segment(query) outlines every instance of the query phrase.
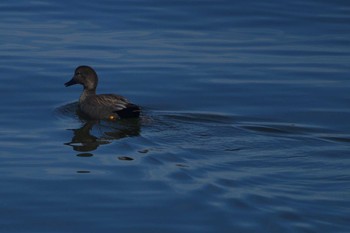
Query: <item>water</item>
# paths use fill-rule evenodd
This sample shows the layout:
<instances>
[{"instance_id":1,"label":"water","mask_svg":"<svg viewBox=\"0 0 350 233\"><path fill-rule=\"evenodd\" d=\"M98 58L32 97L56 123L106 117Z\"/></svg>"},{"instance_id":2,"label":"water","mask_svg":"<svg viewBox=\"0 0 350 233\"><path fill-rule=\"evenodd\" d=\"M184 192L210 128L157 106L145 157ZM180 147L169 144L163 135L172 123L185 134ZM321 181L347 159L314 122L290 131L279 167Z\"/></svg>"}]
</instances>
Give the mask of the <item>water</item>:
<instances>
[{"instance_id":1,"label":"water","mask_svg":"<svg viewBox=\"0 0 350 233\"><path fill-rule=\"evenodd\" d=\"M0 4L0 66L1 70L0 101L0 149L0 226L1 232L320 232L350 232L350 162L349 158L350 140L349 79L350 63L350 6L348 1L154 1L74 1L5 1ZM100 78L98 93L120 93L144 108L141 120L92 123L79 118L74 111L81 87L64 88L63 84L71 78L75 67L82 64L94 67Z\"/></svg>"}]
</instances>

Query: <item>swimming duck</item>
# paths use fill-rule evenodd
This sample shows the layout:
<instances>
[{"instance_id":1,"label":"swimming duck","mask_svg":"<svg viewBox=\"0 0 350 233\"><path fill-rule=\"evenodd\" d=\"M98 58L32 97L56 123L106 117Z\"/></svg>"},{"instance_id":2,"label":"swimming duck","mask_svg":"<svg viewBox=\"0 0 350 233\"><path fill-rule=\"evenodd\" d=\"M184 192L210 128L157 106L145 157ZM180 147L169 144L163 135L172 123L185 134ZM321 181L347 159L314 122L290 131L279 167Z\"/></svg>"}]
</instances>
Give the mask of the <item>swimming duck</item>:
<instances>
[{"instance_id":1,"label":"swimming duck","mask_svg":"<svg viewBox=\"0 0 350 233\"><path fill-rule=\"evenodd\" d=\"M65 83L66 87L77 84L81 84L84 88L82 93L79 99L79 107L84 116L90 119L95 120L116 120L122 118L132 118L139 117L140 113L140 107L130 102L122 96L117 95L113 94L104 94L96 95L96 89L98 82L98 78L97 74L94 69L88 66L80 66L75 69L74 77L71 80Z\"/></svg>"}]
</instances>

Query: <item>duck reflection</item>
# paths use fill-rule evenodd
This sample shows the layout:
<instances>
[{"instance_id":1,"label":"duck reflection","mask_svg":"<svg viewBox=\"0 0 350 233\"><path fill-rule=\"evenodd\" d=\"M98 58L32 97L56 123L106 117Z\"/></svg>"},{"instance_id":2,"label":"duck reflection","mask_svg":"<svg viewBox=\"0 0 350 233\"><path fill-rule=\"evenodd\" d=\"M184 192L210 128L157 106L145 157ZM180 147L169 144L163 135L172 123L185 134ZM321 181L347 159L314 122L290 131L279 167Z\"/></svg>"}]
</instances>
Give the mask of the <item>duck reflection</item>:
<instances>
[{"instance_id":1,"label":"duck reflection","mask_svg":"<svg viewBox=\"0 0 350 233\"><path fill-rule=\"evenodd\" d=\"M121 120L114 122L103 122L91 121L85 122L81 128L75 129L71 129L73 133L72 141L64 144L70 146L76 151L81 152L87 152L95 150L101 145L108 144L112 141L127 137L137 136L140 135L140 119L129 119L127 120ZM97 136L91 133L96 131Z\"/></svg>"},{"instance_id":2,"label":"duck reflection","mask_svg":"<svg viewBox=\"0 0 350 233\"><path fill-rule=\"evenodd\" d=\"M139 118L121 119L113 121L94 121L88 120L84 114L80 111L77 102L66 104L55 109L55 115L63 119L67 116L69 119L74 118L78 120L78 121L82 123L81 127L76 129L70 129L73 133L71 141L64 144L72 147L74 151L81 152L77 156L92 156L92 154L87 152L96 150L100 145L110 144L114 140L121 139L127 137L139 136L141 132L141 123L143 120L143 118Z\"/></svg>"}]
</instances>

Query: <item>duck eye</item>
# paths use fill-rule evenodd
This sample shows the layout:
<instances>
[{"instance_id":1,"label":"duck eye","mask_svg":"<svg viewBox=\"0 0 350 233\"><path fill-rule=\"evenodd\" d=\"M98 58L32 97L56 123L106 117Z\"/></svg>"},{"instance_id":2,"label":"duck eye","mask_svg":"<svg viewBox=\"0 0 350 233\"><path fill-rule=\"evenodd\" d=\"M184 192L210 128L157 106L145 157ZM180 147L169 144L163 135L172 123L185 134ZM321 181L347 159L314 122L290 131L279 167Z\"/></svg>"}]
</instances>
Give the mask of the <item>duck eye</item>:
<instances>
[{"instance_id":1,"label":"duck eye","mask_svg":"<svg viewBox=\"0 0 350 233\"><path fill-rule=\"evenodd\" d=\"M81 75L81 72L77 72L74 74L78 75Z\"/></svg>"}]
</instances>

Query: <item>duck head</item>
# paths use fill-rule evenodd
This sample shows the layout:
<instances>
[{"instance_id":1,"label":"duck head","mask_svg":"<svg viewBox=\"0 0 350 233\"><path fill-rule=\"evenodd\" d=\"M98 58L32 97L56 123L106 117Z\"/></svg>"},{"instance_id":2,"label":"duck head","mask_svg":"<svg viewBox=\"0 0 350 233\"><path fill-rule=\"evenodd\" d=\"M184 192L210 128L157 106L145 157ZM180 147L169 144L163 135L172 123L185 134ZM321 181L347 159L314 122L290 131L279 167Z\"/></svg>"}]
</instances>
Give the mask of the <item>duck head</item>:
<instances>
[{"instance_id":1,"label":"duck head","mask_svg":"<svg viewBox=\"0 0 350 233\"><path fill-rule=\"evenodd\" d=\"M77 84L80 84L84 86L84 89L91 90L95 90L97 86L98 82L98 78L96 73L91 67L87 66L80 66L76 68L75 71L73 78L69 81L64 84L66 87Z\"/></svg>"}]
</instances>

